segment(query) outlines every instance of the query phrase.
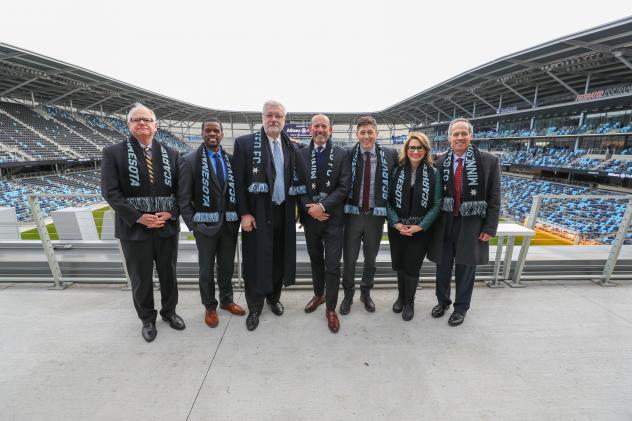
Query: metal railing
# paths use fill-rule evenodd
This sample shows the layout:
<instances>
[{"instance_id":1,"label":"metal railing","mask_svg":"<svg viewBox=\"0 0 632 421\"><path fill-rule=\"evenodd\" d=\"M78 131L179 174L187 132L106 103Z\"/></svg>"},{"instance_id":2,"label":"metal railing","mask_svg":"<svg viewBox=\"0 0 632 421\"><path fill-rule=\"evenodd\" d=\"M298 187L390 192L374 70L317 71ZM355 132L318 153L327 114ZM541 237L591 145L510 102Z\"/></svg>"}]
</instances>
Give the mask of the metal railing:
<instances>
[{"instance_id":1,"label":"metal railing","mask_svg":"<svg viewBox=\"0 0 632 421\"><path fill-rule=\"evenodd\" d=\"M68 283L79 282L126 282L129 288L130 282L119 240L114 241L67 243L63 241L54 241L49 233L50 227L40 207L40 199L50 199L68 197L102 198L97 194L43 194L39 193L26 196L34 217L38 237L41 242L53 282L53 288L64 288ZM584 279L594 277L599 285L611 285L610 281L623 244L632 219L632 195L535 195L526 226L531 229L536 227L543 200L547 199L560 200L578 200L591 198L627 201L627 206L617 233L601 275L597 276L593 265L593 273L585 272L585 276L575 275ZM492 264L491 278L497 285L499 279L510 281L513 286L521 286L520 282L531 243L531 237L524 236L517 260L512 266L511 252L514 244L514 238L498 238L495 260L485 267L480 267L477 276L479 280L486 278ZM44 261L36 268L24 274L18 263L12 265L19 268L12 272L18 281L26 282L30 281L43 282L43 276L36 280L33 273L42 273ZM83 256L84 247L93 250L88 252L100 256L100 252L95 253L94 249L103 250L108 255L99 261L101 266L95 269L96 265L85 267ZM238 236L236 255L236 269L235 286L243 287L240 240ZM193 268L193 262L187 260L184 267L186 282L197 281L197 276ZM432 265L424 265L421 281L431 282L434 274ZM383 262L382 276L388 276L388 282L392 282L389 262ZM301 260L304 264L302 270L302 277L311 281L308 262ZM190 240L182 243L183 250L190 252L195 246ZM502 248L506 249L501 272L500 267ZM562 276L551 273L550 279L558 279ZM525 279L536 279L533 275L529 277L530 265ZM107 270L111 272L99 272L106 264ZM617 270L616 278L620 277L621 265ZM81 249L71 249L81 243ZM14 242L10 247L21 247ZM122 260L123 272L118 265ZM62 270L67 271L65 280ZM16 249L16 255L23 253ZM547 275L536 278L546 279ZM112 276L114 269L118 275ZM383 247L389 247L385 241ZM33 248L32 241L28 247ZM188 235L183 233L183 239Z\"/></svg>"},{"instance_id":2,"label":"metal railing","mask_svg":"<svg viewBox=\"0 0 632 421\"><path fill-rule=\"evenodd\" d=\"M534 195L532 205L527 221L527 228L534 229L536 226L537 219L544 199L578 200L591 199L626 200L627 205L616 235L611 247L606 263L600 278L596 281L599 285L606 286L612 285L610 280L623 245L625 241L625 237L630 225L632 218L632 195L582 195L546 194L546 195ZM530 246L531 238L525 238L521 249L519 255L512 279L512 283L519 283L526 260L526 257Z\"/></svg>"}]
</instances>

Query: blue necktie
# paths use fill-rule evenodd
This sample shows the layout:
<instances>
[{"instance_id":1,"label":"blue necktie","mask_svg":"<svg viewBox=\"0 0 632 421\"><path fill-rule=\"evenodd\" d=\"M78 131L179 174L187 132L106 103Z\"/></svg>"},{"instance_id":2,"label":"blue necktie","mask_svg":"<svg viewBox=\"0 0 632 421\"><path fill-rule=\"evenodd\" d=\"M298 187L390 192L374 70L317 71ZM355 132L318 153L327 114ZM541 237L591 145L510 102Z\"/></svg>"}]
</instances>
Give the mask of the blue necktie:
<instances>
[{"instance_id":1,"label":"blue necktie","mask_svg":"<svg viewBox=\"0 0 632 421\"><path fill-rule=\"evenodd\" d=\"M276 140L273 143L273 148L274 164L276 175L275 177L274 188L272 199L274 203L279 204L283 203L285 199L284 172L284 168L283 157L281 149L280 142Z\"/></svg>"},{"instance_id":2,"label":"blue necktie","mask_svg":"<svg viewBox=\"0 0 632 421\"><path fill-rule=\"evenodd\" d=\"M221 189L223 190L225 181L223 168L221 160L219 153L215 153L214 155L215 163L215 170L218 181Z\"/></svg>"}]
</instances>

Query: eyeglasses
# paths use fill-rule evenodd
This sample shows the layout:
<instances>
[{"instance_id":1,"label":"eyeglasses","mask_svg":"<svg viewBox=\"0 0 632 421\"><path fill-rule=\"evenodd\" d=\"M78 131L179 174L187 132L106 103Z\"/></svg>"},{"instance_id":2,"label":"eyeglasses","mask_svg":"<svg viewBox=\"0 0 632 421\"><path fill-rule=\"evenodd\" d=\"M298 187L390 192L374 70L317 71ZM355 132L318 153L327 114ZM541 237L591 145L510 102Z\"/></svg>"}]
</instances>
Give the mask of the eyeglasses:
<instances>
[{"instance_id":1,"label":"eyeglasses","mask_svg":"<svg viewBox=\"0 0 632 421\"><path fill-rule=\"evenodd\" d=\"M414 152L420 152L425 151L425 148L422 146L409 146L408 149L409 151Z\"/></svg>"},{"instance_id":2,"label":"eyeglasses","mask_svg":"<svg viewBox=\"0 0 632 421\"><path fill-rule=\"evenodd\" d=\"M142 117L138 118L131 118L130 121L131 122L135 124L142 122L146 124L149 124L155 122L155 120L151 118L145 118Z\"/></svg>"}]
</instances>

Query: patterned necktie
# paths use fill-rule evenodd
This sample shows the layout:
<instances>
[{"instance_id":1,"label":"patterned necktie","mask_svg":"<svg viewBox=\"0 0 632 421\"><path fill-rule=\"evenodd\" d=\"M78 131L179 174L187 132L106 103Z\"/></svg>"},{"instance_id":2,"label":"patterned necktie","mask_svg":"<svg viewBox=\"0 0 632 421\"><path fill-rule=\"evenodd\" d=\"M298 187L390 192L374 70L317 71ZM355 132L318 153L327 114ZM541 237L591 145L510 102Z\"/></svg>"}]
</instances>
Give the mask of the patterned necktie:
<instances>
[{"instance_id":1,"label":"patterned necktie","mask_svg":"<svg viewBox=\"0 0 632 421\"><path fill-rule=\"evenodd\" d=\"M457 158L457 167L454 176L454 193L455 191L453 215L458 216L460 211L461 193L462 184L463 166L463 158Z\"/></svg>"},{"instance_id":2,"label":"patterned necktie","mask_svg":"<svg viewBox=\"0 0 632 421\"><path fill-rule=\"evenodd\" d=\"M274 189L272 199L274 203L279 204L283 203L285 199L284 171L284 166L283 157L279 140L275 140L273 143L273 150L274 166L276 174L274 184Z\"/></svg>"},{"instance_id":3,"label":"patterned necktie","mask_svg":"<svg viewBox=\"0 0 632 421\"><path fill-rule=\"evenodd\" d=\"M148 171L150 183L154 184L154 178L153 165L151 153L151 149L149 146L143 145L144 155Z\"/></svg>"},{"instance_id":4,"label":"patterned necktie","mask_svg":"<svg viewBox=\"0 0 632 421\"><path fill-rule=\"evenodd\" d=\"M218 152L214 154L215 165L215 169L216 175L221 189L223 192L225 180L224 173L221 158Z\"/></svg>"},{"instance_id":5,"label":"patterned necktie","mask_svg":"<svg viewBox=\"0 0 632 421\"><path fill-rule=\"evenodd\" d=\"M368 212L369 208L370 185L371 181L370 177L371 173L371 157L369 152L365 152L363 176L363 185L362 202L361 206L364 213Z\"/></svg>"}]
</instances>

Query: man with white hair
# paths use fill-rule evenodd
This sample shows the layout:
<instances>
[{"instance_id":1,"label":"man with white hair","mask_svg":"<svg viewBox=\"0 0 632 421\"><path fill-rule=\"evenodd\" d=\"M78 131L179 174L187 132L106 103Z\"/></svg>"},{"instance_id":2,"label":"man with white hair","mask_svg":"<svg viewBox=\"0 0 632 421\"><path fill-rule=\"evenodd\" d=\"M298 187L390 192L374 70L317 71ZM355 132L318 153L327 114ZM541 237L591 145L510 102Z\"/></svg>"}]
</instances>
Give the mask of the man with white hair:
<instances>
[{"instance_id":1,"label":"man with white hair","mask_svg":"<svg viewBox=\"0 0 632 421\"><path fill-rule=\"evenodd\" d=\"M153 139L158 127L154 111L138 103L133 105L127 116L127 122L131 135L127 140L103 149L101 190L104 198L115 212L115 235L120 241L131 282L134 306L143 325L142 336L148 342L154 341L157 333L155 324L157 313L154 308L153 287L153 268L155 262L160 284L161 298L160 316L175 330L185 330L185 323L175 311L178 300L176 269L179 223L179 212L176 200L179 157L177 152Z\"/></svg>"},{"instance_id":2,"label":"man with white hair","mask_svg":"<svg viewBox=\"0 0 632 421\"><path fill-rule=\"evenodd\" d=\"M295 145L283 130L286 114L284 106L276 101L268 101L263 105L262 115L263 125L260 131L236 138L234 148L234 173L237 198L237 211L241 221L242 237L243 272L245 286L245 295L249 311L246 321L247 329L251 331L257 328L265 299L270 306L272 312L278 316L283 314L284 308L280 300L282 286L292 285L295 281L296 257L296 227L295 223L296 207L295 195L305 192L292 185L295 179Z\"/></svg>"}]
</instances>

